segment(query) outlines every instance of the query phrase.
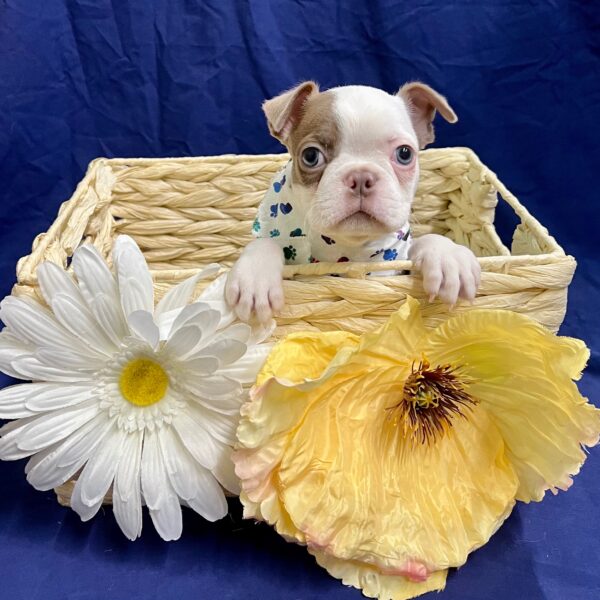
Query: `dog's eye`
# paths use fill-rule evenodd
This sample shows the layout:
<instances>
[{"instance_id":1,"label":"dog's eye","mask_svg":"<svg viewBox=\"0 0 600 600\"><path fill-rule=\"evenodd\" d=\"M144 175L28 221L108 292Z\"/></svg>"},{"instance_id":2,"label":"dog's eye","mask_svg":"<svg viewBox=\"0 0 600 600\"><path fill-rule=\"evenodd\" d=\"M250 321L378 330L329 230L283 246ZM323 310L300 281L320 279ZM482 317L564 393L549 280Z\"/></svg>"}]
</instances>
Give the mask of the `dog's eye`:
<instances>
[{"instance_id":1,"label":"dog's eye","mask_svg":"<svg viewBox=\"0 0 600 600\"><path fill-rule=\"evenodd\" d=\"M403 145L396 148L395 155L397 162L403 165L407 165L411 163L413 156L413 151L409 146Z\"/></svg>"},{"instance_id":2,"label":"dog's eye","mask_svg":"<svg viewBox=\"0 0 600 600\"><path fill-rule=\"evenodd\" d=\"M324 157L322 152L318 148L314 147L306 147L302 152L302 161L304 165L310 168L314 168L322 165L324 161Z\"/></svg>"}]
</instances>

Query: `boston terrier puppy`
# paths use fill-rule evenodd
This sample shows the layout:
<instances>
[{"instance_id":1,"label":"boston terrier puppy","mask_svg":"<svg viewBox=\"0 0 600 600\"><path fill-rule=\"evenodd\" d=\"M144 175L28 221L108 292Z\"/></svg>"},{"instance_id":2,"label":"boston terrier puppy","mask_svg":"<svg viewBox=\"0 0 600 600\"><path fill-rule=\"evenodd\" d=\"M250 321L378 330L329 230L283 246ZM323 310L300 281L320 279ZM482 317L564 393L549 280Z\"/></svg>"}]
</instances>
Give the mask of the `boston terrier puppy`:
<instances>
[{"instance_id":1,"label":"boston terrier puppy","mask_svg":"<svg viewBox=\"0 0 600 600\"><path fill-rule=\"evenodd\" d=\"M447 304L454 305L459 297L473 301L480 282L480 266L471 250L439 235L429 234L411 239L409 216L419 177L418 151L434 140L433 120L437 112L451 124L457 121L456 115L444 97L428 86L417 82L404 84L395 95L367 86L343 86L321 92L315 82L307 81L263 104L270 132L287 147L292 159L276 176L260 206L253 228L255 239L247 246L229 274L225 296L242 320L256 319L266 322L284 306L282 271L284 263L411 260L422 275L424 288L431 301L437 296Z\"/></svg>"}]
</instances>

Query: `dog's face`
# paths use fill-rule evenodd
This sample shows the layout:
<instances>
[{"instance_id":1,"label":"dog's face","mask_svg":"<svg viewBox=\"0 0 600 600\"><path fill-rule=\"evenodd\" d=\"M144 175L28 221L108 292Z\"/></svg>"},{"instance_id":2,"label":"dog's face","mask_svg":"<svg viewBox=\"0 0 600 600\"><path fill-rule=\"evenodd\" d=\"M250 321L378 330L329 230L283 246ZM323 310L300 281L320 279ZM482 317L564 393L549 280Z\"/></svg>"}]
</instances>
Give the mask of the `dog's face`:
<instances>
[{"instance_id":1,"label":"dog's face","mask_svg":"<svg viewBox=\"0 0 600 600\"><path fill-rule=\"evenodd\" d=\"M437 109L450 123L458 120L445 99L430 88L420 83L406 84L395 96L367 86L346 86L320 92L314 82L307 82L263 104L271 133L287 146L293 160L293 192L295 201L305 203L310 230L356 244L396 231L407 222L419 175L418 150L434 140L432 122Z\"/></svg>"}]
</instances>

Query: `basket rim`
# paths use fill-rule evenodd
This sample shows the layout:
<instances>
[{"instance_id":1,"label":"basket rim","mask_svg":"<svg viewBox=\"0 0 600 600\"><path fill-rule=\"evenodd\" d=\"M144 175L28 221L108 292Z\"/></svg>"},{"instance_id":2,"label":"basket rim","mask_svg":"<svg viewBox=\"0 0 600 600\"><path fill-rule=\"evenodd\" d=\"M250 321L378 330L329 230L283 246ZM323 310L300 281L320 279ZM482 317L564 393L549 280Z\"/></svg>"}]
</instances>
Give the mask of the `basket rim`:
<instances>
[{"instance_id":1,"label":"basket rim","mask_svg":"<svg viewBox=\"0 0 600 600\"><path fill-rule=\"evenodd\" d=\"M83 201L90 183L105 171L109 171L114 183L112 167L156 164L160 163L173 164L235 164L242 160L246 162L283 161L289 159L289 152L260 154L225 154L184 157L163 157L113 158L99 157L91 161L84 176L79 182L72 196L61 205L57 216L46 232L40 233L34 241L31 254L21 258L17 265L17 282L21 285L37 285L36 268L43 260L50 244L60 242L62 233L71 222L71 218L79 209L78 201ZM548 231L505 186L491 169L484 164L473 149L462 146L452 146L441 148L430 148L419 152L420 159L436 158L452 151L460 153L474 166L478 168L497 192L498 196L509 205L524 224L550 247L552 251L539 254L511 255L509 251L495 256L477 257L482 270L496 272L515 266L538 266L567 260L575 265L575 259L567 254ZM364 278L368 272L384 271L416 271L412 261L402 260L383 263L321 263L284 266L284 277L290 279L296 276L311 276L344 273L347 277ZM155 281L174 281L197 272L203 265L197 267L166 269L153 269L151 263L149 267ZM74 244L64 246L69 254L85 241L82 227L82 237ZM93 210L82 211L81 216L90 220ZM496 236L495 228L490 223L489 227Z\"/></svg>"}]
</instances>

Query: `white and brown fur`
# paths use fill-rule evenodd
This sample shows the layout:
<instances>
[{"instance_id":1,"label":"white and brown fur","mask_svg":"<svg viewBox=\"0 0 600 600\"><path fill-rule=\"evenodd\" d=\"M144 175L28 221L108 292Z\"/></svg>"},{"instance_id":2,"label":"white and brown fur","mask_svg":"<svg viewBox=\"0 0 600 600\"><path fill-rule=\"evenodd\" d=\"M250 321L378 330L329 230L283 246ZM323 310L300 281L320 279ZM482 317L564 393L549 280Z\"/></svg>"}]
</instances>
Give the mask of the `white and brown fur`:
<instances>
[{"instance_id":1,"label":"white and brown fur","mask_svg":"<svg viewBox=\"0 0 600 600\"><path fill-rule=\"evenodd\" d=\"M443 96L421 83L407 83L394 95L366 86L344 86L321 92L316 83L308 81L264 103L263 107L271 133L287 147L293 162L294 201L305 204L310 235L327 235L357 246L395 231L407 222L419 178L418 151L434 140L432 122L437 110L448 122L455 122L457 117ZM282 280L283 257L280 247L271 239L256 239L248 245L231 271L226 288L226 297L242 320L249 320L253 315L264 322L284 306ZM474 298L480 281L480 266L471 251L442 236L427 234L413 240L408 257L422 273L424 288L431 300L437 296L447 304L454 305L460 297L470 301ZM323 162L316 167L307 167L300 158L307 147L317 147L322 154ZM413 160L406 166L395 160L395 149L404 144L413 150Z\"/></svg>"}]
</instances>

